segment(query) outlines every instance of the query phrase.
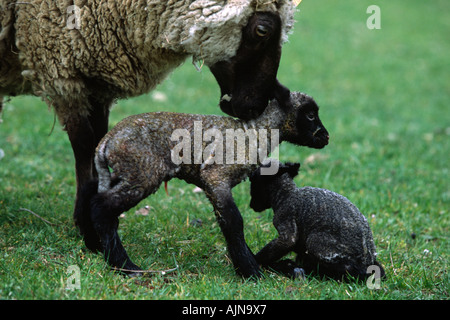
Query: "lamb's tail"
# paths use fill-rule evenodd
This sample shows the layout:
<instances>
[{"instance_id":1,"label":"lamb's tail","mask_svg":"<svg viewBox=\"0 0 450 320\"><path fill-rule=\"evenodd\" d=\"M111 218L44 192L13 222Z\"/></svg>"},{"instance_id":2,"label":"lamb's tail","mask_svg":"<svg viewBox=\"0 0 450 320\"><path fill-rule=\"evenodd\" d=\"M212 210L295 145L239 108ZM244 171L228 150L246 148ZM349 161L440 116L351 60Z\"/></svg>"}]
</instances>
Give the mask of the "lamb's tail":
<instances>
[{"instance_id":1,"label":"lamb's tail","mask_svg":"<svg viewBox=\"0 0 450 320\"><path fill-rule=\"evenodd\" d=\"M97 149L96 154L94 160L95 165L98 175L98 193L104 192L110 189L111 183L111 172L110 172L106 155L106 143L101 143Z\"/></svg>"}]
</instances>

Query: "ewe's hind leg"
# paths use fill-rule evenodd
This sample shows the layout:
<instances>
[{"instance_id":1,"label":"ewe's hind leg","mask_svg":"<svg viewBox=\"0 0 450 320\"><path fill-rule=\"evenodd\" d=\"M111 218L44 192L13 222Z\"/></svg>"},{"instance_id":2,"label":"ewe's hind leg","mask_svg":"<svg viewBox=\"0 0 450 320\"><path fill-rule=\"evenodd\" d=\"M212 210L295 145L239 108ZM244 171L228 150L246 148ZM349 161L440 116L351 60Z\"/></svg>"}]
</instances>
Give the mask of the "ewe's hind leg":
<instances>
[{"instance_id":1,"label":"ewe's hind leg","mask_svg":"<svg viewBox=\"0 0 450 320\"><path fill-rule=\"evenodd\" d=\"M100 238L105 259L112 267L130 270L140 270L140 268L132 262L122 244L117 231L119 223L118 216L125 211L129 210L140 202L143 197L142 193L137 188L136 190L125 192L115 192L111 191L99 194L94 197L91 202L91 218L95 229ZM129 272L124 273L133 273Z\"/></svg>"},{"instance_id":2,"label":"ewe's hind leg","mask_svg":"<svg viewBox=\"0 0 450 320\"><path fill-rule=\"evenodd\" d=\"M93 171L94 169L93 162L95 149L98 142L94 137L93 129L88 118L77 114L73 114L65 120L64 124L70 140L75 158L76 179L77 185L77 199L80 195L82 187L94 179ZM78 226L78 220L77 216L74 216L75 222Z\"/></svg>"},{"instance_id":3,"label":"ewe's hind leg","mask_svg":"<svg viewBox=\"0 0 450 320\"><path fill-rule=\"evenodd\" d=\"M109 100L103 103L98 102L94 97L89 99L92 109L88 117L88 120L91 126L95 145L101 140L106 133L108 128L109 105L110 106ZM76 201L74 212L74 219L76 224L79 228L80 232L83 236L87 248L94 252L101 251L101 245L99 237L94 228L91 218L90 211L83 208L81 213L78 209ZM82 186L85 189L80 192L90 192L92 196L97 193L98 183L95 165L92 168L92 174L95 179L84 187ZM88 161L93 161L92 159Z\"/></svg>"},{"instance_id":4,"label":"ewe's hind leg","mask_svg":"<svg viewBox=\"0 0 450 320\"><path fill-rule=\"evenodd\" d=\"M77 221L76 221L79 231L83 238L86 246L88 249L94 252L102 251L100 239L94 228L91 218L91 201L93 197L97 194L98 184L97 180L93 180L82 188L81 192L78 196L75 206L74 216L77 217Z\"/></svg>"},{"instance_id":5,"label":"ewe's hind leg","mask_svg":"<svg viewBox=\"0 0 450 320\"><path fill-rule=\"evenodd\" d=\"M63 124L70 140L75 159L76 178L77 186L76 199L78 200L82 192L82 188L93 180L97 176L93 160L94 160L95 149L102 137L106 134L108 125L109 108L111 103L111 99L107 99L101 100L97 98L89 98L85 97L75 101L67 101L55 99L55 109L60 120ZM91 222L88 217L79 217L86 211L76 208L78 202L76 201L74 212L74 220L76 225L81 229L92 230ZM81 222L87 224L84 226L80 226ZM86 110L90 110L88 115Z\"/></svg>"}]
</instances>

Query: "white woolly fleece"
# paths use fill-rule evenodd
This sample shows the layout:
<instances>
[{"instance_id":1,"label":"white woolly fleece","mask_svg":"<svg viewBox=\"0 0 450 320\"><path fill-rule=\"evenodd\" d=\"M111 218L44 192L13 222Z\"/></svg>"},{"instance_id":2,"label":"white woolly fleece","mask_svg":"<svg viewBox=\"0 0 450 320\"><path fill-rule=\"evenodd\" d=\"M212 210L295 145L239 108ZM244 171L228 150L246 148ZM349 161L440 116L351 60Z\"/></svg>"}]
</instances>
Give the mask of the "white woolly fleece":
<instances>
[{"instance_id":1,"label":"white woolly fleece","mask_svg":"<svg viewBox=\"0 0 450 320\"><path fill-rule=\"evenodd\" d=\"M207 65L211 65L219 61L227 60L235 55L240 44L242 35L241 30L246 24L250 16L256 12L279 12L282 23L282 35L281 39L282 43L286 42L294 22L293 17L295 10L294 2L290 0L231 0L227 1L209 0L196 0L189 7L189 11L186 16L179 20L178 24L172 26L171 30L166 35L166 47L172 49L177 45L176 39L182 39L179 43L187 53L192 54L194 61L202 60Z\"/></svg>"},{"instance_id":2,"label":"white woolly fleece","mask_svg":"<svg viewBox=\"0 0 450 320\"><path fill-rule=\"evenodd\" d=\"M75 1L80 6L80 28L68 28L67 22L70 16L66 7L74 1L30 0L19 6L14 6L15 0L0 0L0 97L7 94L33 93L54 105L61 122L65 123L71 113L88 114L88 97L92 92L85 79L100 79L111 86L103 94L117 98L129 97L148 92L163 80L172 70L180 65L188 56L207 65L229 59L236 54L242 39L242 30L251 15L257 12L273 12L280 15L282 23L282 42L286 41L293 24L295 6L292 0L113 0L103 0ZM17 49L11 50L13 43Z\"/></svg>"}]
</instances>

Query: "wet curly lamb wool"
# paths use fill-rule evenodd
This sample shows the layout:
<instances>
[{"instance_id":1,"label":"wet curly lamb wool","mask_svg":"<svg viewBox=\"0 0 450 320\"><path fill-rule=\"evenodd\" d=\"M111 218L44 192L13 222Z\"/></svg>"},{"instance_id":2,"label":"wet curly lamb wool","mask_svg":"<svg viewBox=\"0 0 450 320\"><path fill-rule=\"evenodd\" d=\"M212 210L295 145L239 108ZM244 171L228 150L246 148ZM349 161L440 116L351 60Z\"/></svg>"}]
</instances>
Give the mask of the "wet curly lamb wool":
<instances>
[{"instance_id":1,"label":"wet curly lamb wool","mask_svg":"<svg viewBox=\"0 0 450 320\"><path fill-rule=\"evenodd\" d=\"M10 94L31 93L53 101L59 96L78 97L83 90L90 92L87 78L100 79L115 86L111 89L119 92L118 97L129 97L147 92L163 80L168 73L179 65L190 55L208 65L231 58L239 47L242 35L241 31L252 14L259 11L279 13L282 24L281 41L285 41L293 23L294 4L287 0L176 0L161 1L129 0L119 1L77 0L73 1L31 0L24 2L9 0L0 0L0 54L2 58L0 65L0 97ZM73 17L80 24L75 27L67 27ZM56 110L64 124L64 110Z\"/></svg>"},{"instance_id":2,"label":"wet curly lamb wool","mask_svg":"<svg viewBox=\"0 0 450 320\"><path fill-rule=\"evenodd\" d=\"M86 185L76 207L80 209L80 228L88 248L94 251L101 251L112 266L132 270L139 268L129 259L117 233L118 222L117 217L123 212L132 208L145 198L157 191L162 182L177 178L193 184L203 189L214 208L218 222L225 237L231 259L238 273L246 277L259 274L259 268L252 253L245 242L242 217L233 199L231 189L248 176L275 146L272 142L272 129L278 128L276 143L283 141L287 141L296 145L321 148L328 144L329 136L318 115L318 107L313 98L299 92L291 92L289 104L281 106L275 99L270 102L262 115L256 120L245 121L223 116L157 112L131 116L122 120L104 136L97 148L95 160L99 180L94 180ZM174 160L174 154L181 154L183 159ZM186 148L178 148L180 138ZM185 133L173 135L182 127ZM207 142L214 136L214 143ZM241 148L236 145L235 155L235 143L245 147ZM196 127L200 123L201 128Z\"/></svg>"}]
</instances>

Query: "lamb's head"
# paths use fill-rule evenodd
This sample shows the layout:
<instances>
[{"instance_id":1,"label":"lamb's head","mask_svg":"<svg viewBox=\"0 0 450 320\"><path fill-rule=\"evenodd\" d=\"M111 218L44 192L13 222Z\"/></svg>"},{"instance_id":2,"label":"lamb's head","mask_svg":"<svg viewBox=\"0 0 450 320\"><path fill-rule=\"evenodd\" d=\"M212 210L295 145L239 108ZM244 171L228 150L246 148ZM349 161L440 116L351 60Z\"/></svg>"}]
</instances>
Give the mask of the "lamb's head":
<instances>
[{"instance_id":1,"label":"lamb's head","mask_svg":"<svg viewBox=\"0 0 450 320\"><path fill-rule=\"evenodd\" d=\"M244 120L254 119L263 113L270 99L277 98L280 102L289 97L289 91L277 81L277 75L281 54L281 48L286 37L286 33L291 27L290 23L285 21L292 19L291 12L282 8L293 5L287 3L292 1L279 1L269 1L269 3L284 3L281 5L277 4L281 12L273 11L256 12L251 15L246 25L242 30L242 36L240 45L234 57L212 64L210 68L216 79L221 89L221 95L220 108L226 113Z\"/></svg>"},{"instance_id":2,"label":"lamb's head","mask_svg":"<svg viewBox=\"0 0 450 320\"><path fill-rule=\"evenodd\" d=\"M268 167L274 165L270 163L263 165L252 173L250 177L251 186L250 190L251 197L250 206L255 212L260 212L271 207L271 196L273 192L272 187L279 189L275 183L282 183L286 179L290 181L299 173L300 163L278 163L278 170L276 174L272 175L267 175L261 174L261 167Z\"/></svg>"},{"instance_id":3,"label":"lamb's head","mask_svg":"<svg viewBox=\"0 0 450 320\"><path fill-rule=\"evenodd\" d=\"M284 140L294 144L319 149L325 147L329 141L329 134L320 119L318 114L319 108L313 98L305 94L298 92L291 92L290 101L284 105L279 105L286 112L286 120L282 129L280 130ZM275 100L271 103L277 103Z\"/></svg>"}]
</instances>

